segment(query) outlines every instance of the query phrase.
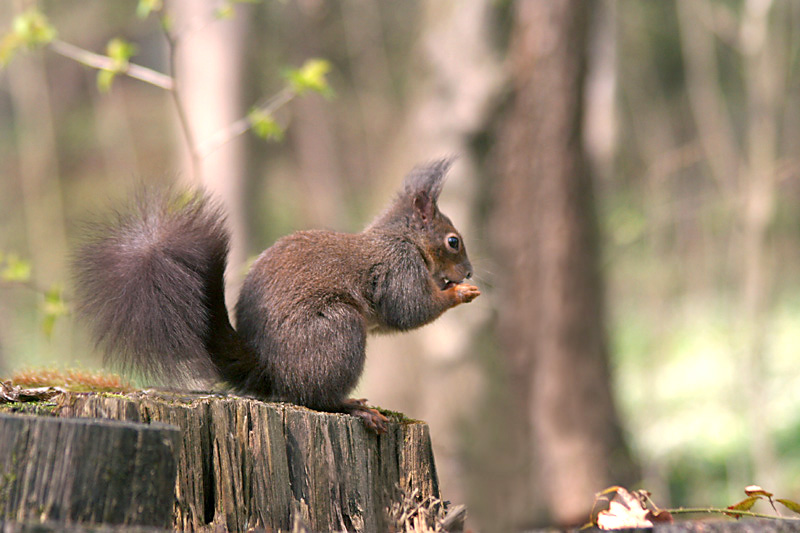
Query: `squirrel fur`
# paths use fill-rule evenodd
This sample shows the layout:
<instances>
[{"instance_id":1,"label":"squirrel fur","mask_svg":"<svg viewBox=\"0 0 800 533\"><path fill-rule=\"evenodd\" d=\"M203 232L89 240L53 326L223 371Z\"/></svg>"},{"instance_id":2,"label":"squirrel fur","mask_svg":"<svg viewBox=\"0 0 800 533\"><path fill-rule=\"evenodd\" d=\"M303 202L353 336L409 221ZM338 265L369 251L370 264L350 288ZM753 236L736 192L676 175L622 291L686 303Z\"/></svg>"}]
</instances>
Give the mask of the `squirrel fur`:
<instances>
[{"instance_id":1,"label":"squirrel fur","mask_svg":"<svg viewBox=\"0 0 800 533\"><path fill-rule=\"evenodd\" d=\"M436 204L452 160L444 159L413 169L389 207L359 234L315 230L298 232L280 239L255 260L243 284L235 310L236 330L231 324L225 304L224 277L229 241L223 210L204 193L138 195L131 210L117 213L109 222L95 226L74 257L77 310L89 323L94 338L112 361L167 383L182 383L205 378L221 378L238 392L287 401L328 412L347 412L363 417L372 428L381 431L385 418L358 400L347 399L363 371L367 332L407 331L431 322L448 309L478 297L478 288L466 282L473 274L463 241L450 219L440 212Z\"/></svg>"}]
</instances>

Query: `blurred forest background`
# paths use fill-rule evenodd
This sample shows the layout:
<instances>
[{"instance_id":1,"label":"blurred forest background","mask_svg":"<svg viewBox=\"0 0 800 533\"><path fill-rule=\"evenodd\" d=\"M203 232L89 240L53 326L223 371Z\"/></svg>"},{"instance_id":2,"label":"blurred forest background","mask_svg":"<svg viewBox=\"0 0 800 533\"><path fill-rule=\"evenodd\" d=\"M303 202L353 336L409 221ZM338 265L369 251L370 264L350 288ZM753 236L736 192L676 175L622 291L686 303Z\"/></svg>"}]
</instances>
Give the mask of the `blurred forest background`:
<instances>
[{"instance_id":1,"label":"blurred forest background","mask_svg":"<svg viewBox=\"0 0 800 533\"><path fill-rule=\"evenodd\" d=\"M585 522L594 493L615 482L648 489L661 506L725 505L738 500L744 486L754 482L787 498L800 499L800 282L800 3L789 0L405 1L354 0L241 3L191 1L148 2L44 1L13 0L0 3L0 50L10 51L15 18L36 5L57 31L57 40L33 50L15 50L0 71L0 365L3 376L26 366L101 367L81 325L61 313L59 286L69 307L68 252L80 237L82 222L124 200L139 183L203 183L227 202L235 248L227 279L234 299L247 261L284 233L312 227L358 232L386 203L404 175L416 163L458 153L440 204L464 235L483 295L416 333L369 339L367 370L355 396L429 422L445 499L468 504L474 525L488 531L544 522ZM117 36L136 46L131 62L173 77L181 105L169 91L120 74L101 92L97 71L64 56L70 44L101 55ZM328 61L330 94L288 94L285 72L315 57ZM284 138L266 141L248 133L218 145L222 131L265 103ZM177 109L182 109L194 139L188 144ZM165 35L160 20L166 14L171 22Z\"/></svg>"}]
</instances>

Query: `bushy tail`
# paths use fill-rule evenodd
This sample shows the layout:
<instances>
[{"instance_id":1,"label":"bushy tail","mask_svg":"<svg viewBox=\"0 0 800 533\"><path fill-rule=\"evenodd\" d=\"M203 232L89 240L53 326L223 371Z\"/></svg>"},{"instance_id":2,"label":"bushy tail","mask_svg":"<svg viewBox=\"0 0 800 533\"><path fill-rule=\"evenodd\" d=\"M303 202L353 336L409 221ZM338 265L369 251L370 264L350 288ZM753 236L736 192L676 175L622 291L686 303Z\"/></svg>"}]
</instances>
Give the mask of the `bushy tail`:
<instances>
[{"instance_id":1,"label":"bushy tail","mask_svg":"<svg viewBox=\"0 0 800 533\"><path fill-rule=\"evenodd\" d=\"M235 367L252 367L253 358L230 324L224 298L224 272L227 259L229 239L221 209L204 194L156 193L149 191L138 194L129 210L116 212L107 222L90 226L88 238L74 255L77 313L89 323L94 339L111 361L126 370L137 369L146 376L170 384L195 384L200 380L217 377L237 379Z\"/></svg>"}]
</instances>

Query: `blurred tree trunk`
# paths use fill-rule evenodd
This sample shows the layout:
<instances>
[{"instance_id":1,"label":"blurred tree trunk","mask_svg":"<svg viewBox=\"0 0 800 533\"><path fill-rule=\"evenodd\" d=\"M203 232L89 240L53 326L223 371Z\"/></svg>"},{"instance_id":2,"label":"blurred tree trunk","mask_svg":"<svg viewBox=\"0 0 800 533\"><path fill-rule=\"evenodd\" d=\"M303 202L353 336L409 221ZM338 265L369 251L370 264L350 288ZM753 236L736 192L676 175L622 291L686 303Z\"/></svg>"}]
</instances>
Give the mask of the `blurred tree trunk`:
<instances>
[{"instance_id":1,"label":"blurred tree trunk","mask_svg":"<svg viewBox=\"0 0 800 533\"><path fill-rule=\"evenodd\" d=\"M292 126L288 132L288 142L293 152L296 165L292 179L297 181L302 192L303 202L302 220L310 227L330 227L343 228L348 221L346 196L342 191L346 190L342 169L345 159L339 149L341 145L337 138L337 126L332 115L332 105L321 96L310 94L292 102ZM310 57L328 57L330 50L326 49L325 30L331 23L324 13L331 7L319 2L295 2L286 6L292 15L290 19L293 30L293 41L288 58L293 66L300 66Z\"/></svg>"},{"instance_id":2,"label":"blurred tree trunk","mask_svg":"<svg viewBox=\"0 0 800 533\"><path fill-rule=\"evenodd\" d=\"M176 26L172 33L177 41L175 83L182 98L195 146L189 149L197 150L201 144L245 114L245 107L241 103L244 44L248 21L252 13L252 6L238 5L234 16L226 21L215 18L213 5L192 0L173 0L168 4L174 11ZM230 310L241 283L242 266L246 258L243 187L245 167L244 140L240 137L207 154L203 154L198 175L191 175L192 166L187 150L182 167L190 180L203 186L222 202L227 212L227 222L231 235L231 252L228 259L226 290ZM185 140L181 138L181 145L186 146Z\"/></svg>"},{"instance_id":3,"label":"blurred tree trunk","mask_svg":"<svg viewBox=\"0 0 800 533\"><path fill-rule=\"evenodd\" d=\"M527 444L527 465L536 465L525 482L532 484L529 506L541 505L554 521L566 525L586 522L595 493L613 483L629 483L635 470L623 440L611 394L602 282L599 267L598 229L592 187L582 144L583 102L591 3L576 0L517 2L514 7L509 56L513 97L500 129L496 151L498 178L493 230L501 267L507 269L500 276L499 332L508 363L513 391L521 412L519 437Z\"/></svg>"}]
</instances>

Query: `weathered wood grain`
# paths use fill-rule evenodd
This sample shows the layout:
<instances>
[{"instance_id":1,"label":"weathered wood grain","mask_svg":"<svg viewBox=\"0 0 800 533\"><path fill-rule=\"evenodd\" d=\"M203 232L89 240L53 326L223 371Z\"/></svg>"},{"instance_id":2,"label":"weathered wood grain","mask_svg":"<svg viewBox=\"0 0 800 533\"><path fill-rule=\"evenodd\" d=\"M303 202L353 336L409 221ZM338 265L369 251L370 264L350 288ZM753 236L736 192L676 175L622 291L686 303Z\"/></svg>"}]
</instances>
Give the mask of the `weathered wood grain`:
<instances>
[{"instance_id":1,"label":"weathered wood grain","mask_svg":"<svg viewBox=\"0 0 800 533\"><path fill-rule=\"evenodd\" d=\"M99 420L60 419L22 415L0 414L0 519L19 522L30 521L81 522L115 524L135 524L149 526L166 527L172 524L177 450L180 443L180 434L177 428L161 424L147 425Z\"/></svg>"},{"instance_id":2,"label":"weathered wood grain","mask_svg":"<svg viewBox=\"0 0 800 533\"><path fill-rule=\"evenodd\" d=\"M184 432L179 452L174 527L183 530L209 529L239 531L254 527L290 530L299 522L311 530L382 531L387 529L387 509L398 497L416 492L419 498L440 497L428 428L424 423L406 420L390 423L388 432L379 436L366 429L361 420L351 416L316 412L288 404L270 403L248 398L150 391L120 395L79 394L68 393L58 398L58 416L100 417L143 422L162 422L178 426Z\"/></svg>"}]
</instances>

